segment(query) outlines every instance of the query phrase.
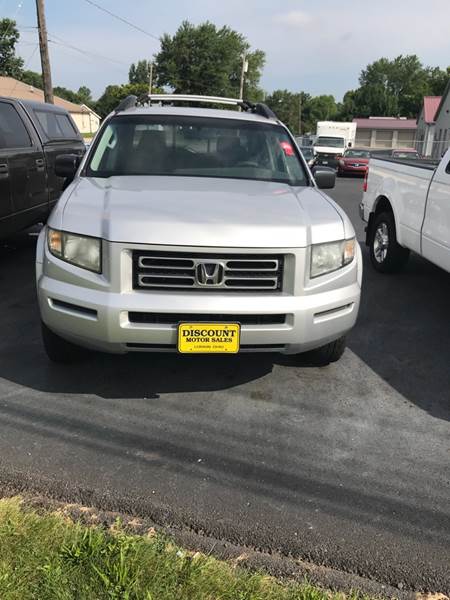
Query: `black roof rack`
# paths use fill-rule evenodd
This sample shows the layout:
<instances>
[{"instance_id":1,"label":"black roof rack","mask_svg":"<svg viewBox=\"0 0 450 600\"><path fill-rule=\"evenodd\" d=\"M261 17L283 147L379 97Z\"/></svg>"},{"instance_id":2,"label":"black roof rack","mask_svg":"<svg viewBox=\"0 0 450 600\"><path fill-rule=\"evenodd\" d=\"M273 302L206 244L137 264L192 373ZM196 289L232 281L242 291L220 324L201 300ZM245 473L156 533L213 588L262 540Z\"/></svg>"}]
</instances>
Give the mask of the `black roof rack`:
<instances>
[{"instance_id":1,"label":"black roof rack","mask_svg":"<svg viewBox=\"0 0 450 600\"><path fill-rule=\"evenodd\" d=\"M249 101L243 100L242 103L243 108L248 112L251 112L270 119L277 119L276 115L266 104L258 102L257 103L253 103Z\"/></svg>"},{"instance_id":2,"label":"black roof rack","mask_svg":"<svg viewBox=\"0 0 450 600\"><path fill-rule=\"evenodd\" d=\"M243 110L270 119L277 119L276 115L265 103L254 103L250 101L238 99L221 97L174 94L146 94L139 97L131 95L122 100L116 108L115 113L128 110L137 106L151 105L152 103L177 102L188 102L233 105L239 107Z\"/></svg>"},{"instance_id":3,"label":"black roof rack","mask_svg":"<svg viewBox=\"0 0 450 600\"><path fill-rule=\"evenodd\" d=\"M114 110L115 114L116 113L127 110L136 106L138 99L138 97L134 95L129 95L121 101L118 105Z\"/></svg>"}]
</instances>

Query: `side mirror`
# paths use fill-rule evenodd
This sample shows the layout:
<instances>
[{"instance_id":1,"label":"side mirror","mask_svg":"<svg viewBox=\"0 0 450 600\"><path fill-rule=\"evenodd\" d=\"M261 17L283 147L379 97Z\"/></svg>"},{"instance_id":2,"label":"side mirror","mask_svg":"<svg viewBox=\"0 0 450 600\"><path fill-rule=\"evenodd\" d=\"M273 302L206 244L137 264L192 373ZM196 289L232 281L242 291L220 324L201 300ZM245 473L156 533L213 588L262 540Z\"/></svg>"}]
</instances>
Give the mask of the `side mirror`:
<instances>
[{"instance_id":1,"label":"side mirror","mask_svg":"<svg viewBox=\"0 0 450 600\"><path fill-rule=\"evenodd\" d=\"M333 169L329 168L319 167L315 167L312 171L314 178L318 188L323 189L331 189L335 187L336 177L336 173Z\"/></svg>"},{"instance_id":2,"label":"side mirror","mask_svg":"<svg viewBox=\"0 0 450 600\"><path fill-rule=\"evenodd\" d=\"M54 171L56 175L63 178L72 180L74 177L81 161L81 156L74 154L64 154L56 157L55 162Z\"/></svg>"}]
</instances>

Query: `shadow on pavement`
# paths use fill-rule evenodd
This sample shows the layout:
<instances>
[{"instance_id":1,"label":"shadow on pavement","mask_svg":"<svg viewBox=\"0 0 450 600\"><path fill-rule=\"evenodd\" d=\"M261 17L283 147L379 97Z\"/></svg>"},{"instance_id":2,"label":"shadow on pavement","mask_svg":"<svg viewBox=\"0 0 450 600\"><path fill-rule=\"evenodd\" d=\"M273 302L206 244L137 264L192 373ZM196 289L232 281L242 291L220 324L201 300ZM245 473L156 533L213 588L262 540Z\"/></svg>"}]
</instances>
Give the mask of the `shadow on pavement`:
<instances>
[{"instance_id":1,"label":"shadow on pavement","mask_svg":"<svg viewBox=\"0 0 450 600\"><path fill-rule=\"evenodd\" d=\"M416 255L412 255L404 272L390 275L376 273L371 265L367 248L362 244L364 260L364 280L362 301L358 324L349 336L349 347L376 373L410 401L437 418L450 420L450 320L449 315L450 275Z\"/></svg>"}]
</instances>

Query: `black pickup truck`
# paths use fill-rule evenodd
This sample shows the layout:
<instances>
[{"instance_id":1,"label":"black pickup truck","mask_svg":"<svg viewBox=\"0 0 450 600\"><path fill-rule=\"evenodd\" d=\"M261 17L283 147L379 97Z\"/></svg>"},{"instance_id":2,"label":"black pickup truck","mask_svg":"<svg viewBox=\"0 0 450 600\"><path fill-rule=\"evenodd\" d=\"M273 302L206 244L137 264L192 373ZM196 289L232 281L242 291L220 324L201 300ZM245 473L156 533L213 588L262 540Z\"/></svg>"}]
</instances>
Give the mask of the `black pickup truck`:
<instances>
[{"instance_id":1,"label":"black pickup truck","mask_svg":"<svg viewBox=\"0 0 450 600\"><path fill-rule=\"evenodd\" d=\"M75 124L67 111L54 105L0 97L0 238L3 238L34 224L46 220L54 204L60 196L65 180L55 174L54 167L56 156L63 154L74 154L82 156L85 150L84 142Z\"/></svg>"}]
</instances>

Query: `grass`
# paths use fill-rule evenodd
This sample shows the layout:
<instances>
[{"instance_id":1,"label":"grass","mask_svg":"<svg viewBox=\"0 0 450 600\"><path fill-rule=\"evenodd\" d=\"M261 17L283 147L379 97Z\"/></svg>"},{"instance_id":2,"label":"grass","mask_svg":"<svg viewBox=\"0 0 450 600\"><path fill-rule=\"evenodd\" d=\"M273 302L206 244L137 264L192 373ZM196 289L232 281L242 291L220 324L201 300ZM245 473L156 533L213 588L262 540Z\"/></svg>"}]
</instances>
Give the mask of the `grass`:
<instances>
[{"instance_id":1,"label":"grass","mask_svg":"<svg viewBox=\"0 0 450 600\"><path fill-rule=\"evenodd\" d=\"M153 532L146 537L127 534L118 522L113 529L86 526L74 522L59 514L40 514L24 505L19 498L0 500L0 599L8 600L193 600L343 600L344 596L323 591L308 584L283 583L261 573L253 573L202 554L183 551L168 539Z\"/></svg>"}]
</instances>

